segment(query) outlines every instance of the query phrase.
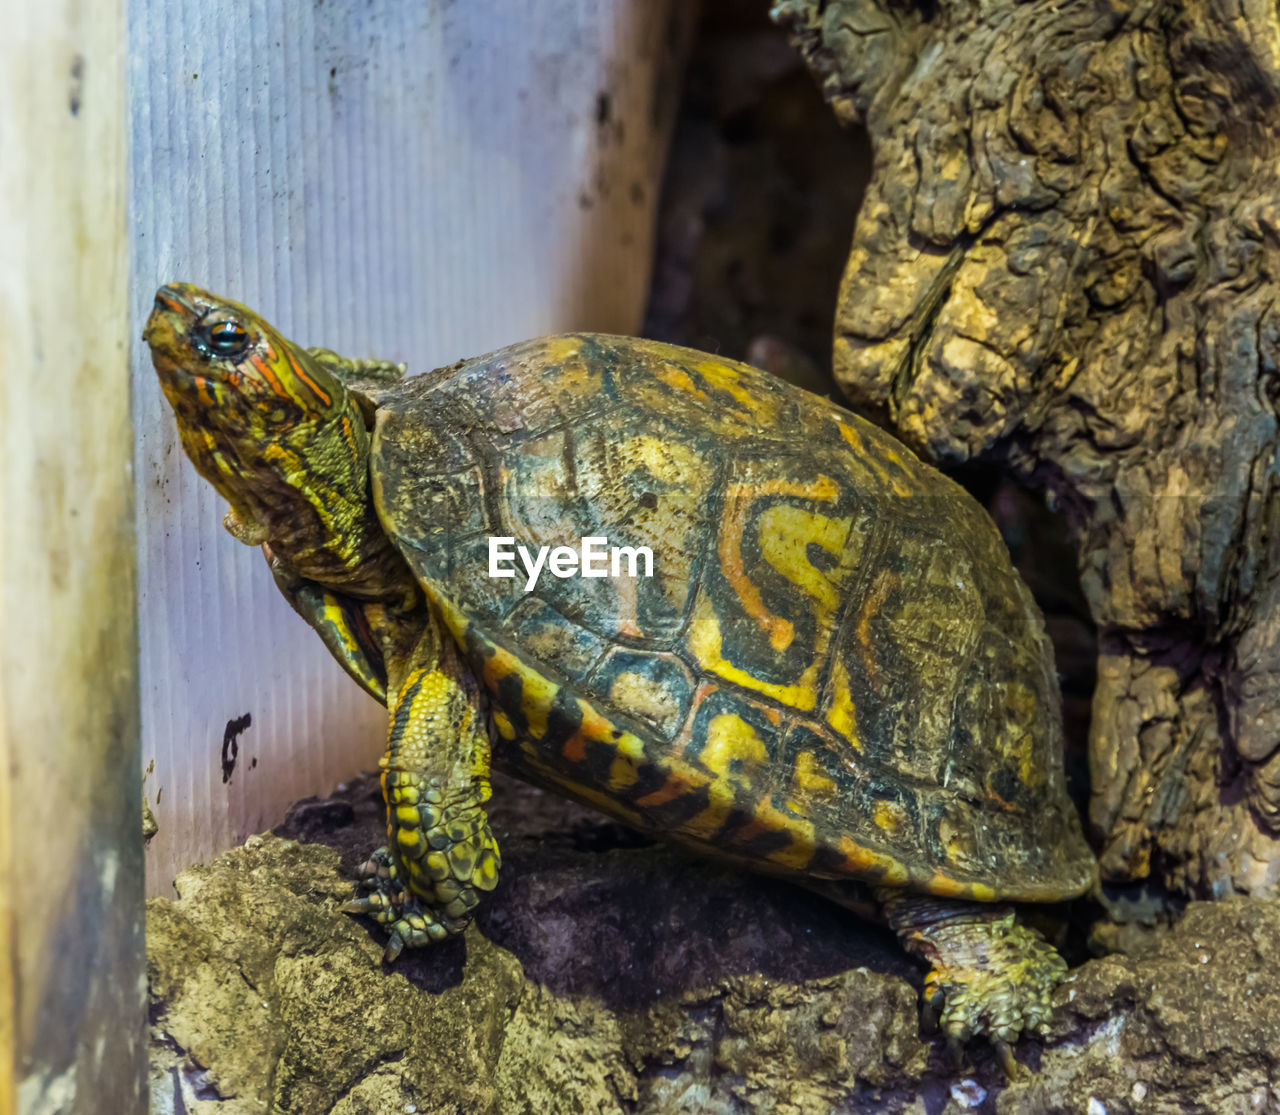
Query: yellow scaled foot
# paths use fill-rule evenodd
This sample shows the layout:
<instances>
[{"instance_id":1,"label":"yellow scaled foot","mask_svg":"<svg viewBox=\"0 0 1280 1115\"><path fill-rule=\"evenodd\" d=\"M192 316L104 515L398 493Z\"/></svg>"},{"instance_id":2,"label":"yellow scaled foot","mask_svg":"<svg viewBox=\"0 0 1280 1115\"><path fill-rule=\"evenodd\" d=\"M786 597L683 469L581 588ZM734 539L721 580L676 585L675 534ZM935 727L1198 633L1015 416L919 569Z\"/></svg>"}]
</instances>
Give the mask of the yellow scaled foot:
<instances>
[{"instance_id":1,"label":"yellow scaled foot","mask_svg":"<svg viewBox=\"0 0 1280 1115\"><path fill-rule=\"evenodd\" d=\"M470 920L469 913L455 917L425 905L405 888L399 880L394 862L386 848L380 848L360 867L357 883L357 895L342 905L342 912L370 917L388 930L389 936L384 952L384 961L393 961L404 948L420 947L439 942L465 929Z\"/></svg>"},{"instance_id":2,"label":"yellow scaled foot","mask_svg":"<svg viewBox=\"0 0 1280 1115\"><path fill-rule=\"evenodd\" d=\"M988 1036L1010 1079L1025 1073L1013 1056L1012 1046L1024 1032L1044 1033L1052 1013L1052 991L1067 973L1067 966L1054 949L1034 930L1019 924L1012 909L917 896L881 894L888 920L908 949L931 964L924 991L926 1017L936 1017L954 1059L959 1060L962 1044L975 1036Z\"/></svg>"}]
</instances>

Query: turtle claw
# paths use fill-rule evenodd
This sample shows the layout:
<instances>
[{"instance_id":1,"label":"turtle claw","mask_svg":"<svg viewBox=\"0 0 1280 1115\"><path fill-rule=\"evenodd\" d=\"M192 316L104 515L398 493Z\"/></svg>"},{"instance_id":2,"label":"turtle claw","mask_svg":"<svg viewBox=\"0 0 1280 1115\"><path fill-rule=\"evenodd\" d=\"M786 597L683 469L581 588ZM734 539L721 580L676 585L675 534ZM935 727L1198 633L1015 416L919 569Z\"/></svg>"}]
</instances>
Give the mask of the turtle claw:
<instances>
[{"instance_id":1,"label":"turtle claw","mask_svg":"<svg viewBox=\"0 0 1280 1115\"><path fill-rule=\"evenodd\" d=\"M343 903L339 907L340 912L363 916L375 916L383 909L380 894L361 898L353 898Z\"/></svg>"},{"instance_id":2,"label":"turtle claw","mask_svg":"<svg viewBox=\"0 0 1280 1115\"><path fill-rule=\"evenodd\" d=\"M1052 990L1066 976L1066 963L1036 931L1019 923L1012 908L956 902L931 896L913 896L884 889L879 895L888 920L907 948L931 964L924 986L922 1018L925 1027L936 1021L953 1062L965 1043L975 1037L984 1037L992 1044L1009 1079L1016 1079L1025 1072L1013 1056L1012 1047L1023 1033L1044 1033L1052 1014Z\"/></svg>"},{"instance_id":3,"label":"turtle claw","mask_svg":"<svg viewBox=\"0 0 1280 1115\"><path fill-rule=\"evenodd\" d=\"M1004 1071L1006 1080L1010 1082L1028 1079L1029 1071L1015 1059L1010 1043L997 1038L992 1044Z\"/></svg>"},{"instance_id":4,"label":"turtle claw","mask_svg":"<svg viewBox=\"0 0 1280 1115\"><path fill-rule=\"evenodd\" d=\"M382 922L389 932L388 940L383 953L383 961L390 964L407 948L420 948L443 941L448 937L465 929L467 921L443 918L423 906L414 898L408 898L393 916Z\"/></svg>"},{"instance_id":5,"label":"turtle claw","mask_svg":"<svg viewBox=\"0 0 1280 1115\"><path fill-rule=\"evenodd\" d=\"M945 997L940 988L934 988L931 994L927 992L921 1010L921 1022L923 1032L930 1034L937 1033L939 1026L939 1019L945 1004Z\"/></svg>"},{"instance_id":6,"label":"turtle claw","mask_svg":"<svg viewBox=\"0 0 1280 1115\"><path fill-rule=\"evenodd\" d=\"M386 884L397 877L394 861L387 848L383 846L375 850L368 859L356 868L357 886L362 889L380 891L386 889Z\"/></svg>"},{"instance_id":7,"label":"turtle claw","mask_svg":"<svg viewBox=\"0 0 1280 1115\"><path fill-rule=\"evenodd\" d=\"M465 929L470 920L468 916L452 917L444 910L435 910L426 905L400 882L393 858L385 847L377 850L357 870L356 894L339 907L342 912L359 916L368 916L388 931L389 935L382 959L390 964L404 949L422 947L439 942Z\"/></svg>"},{"instance_id":8,"label":"turtle claw","mask_svg":"<svg viewBox=\"0 0 1280 1115\"><path fill-rule=\"evenodd\" d=\"M397 959L404 947L404 942L398 932L393 932L390 936L384 950L382 961L387 964L393 963Z\"/></svg>"},{"instance_id":9,"label":"turtle claw","mask_svg":"<svg viewBox=\"0 0 1280 1115\"><path fill-rule=\"evenodd\" d=\"M950 1042L964 1043L977 1034L988 1036L1010 1080L1016 1079L1025 1072L1013 1056L1011 1047L1023 1033L1042 1033L1051 1015L1051 990L1065 976L1066 964L1038 934L1016 923L1011 916L969 925L970 939L953 943L937 960L926 982L927 1002L933 1005L940 994L945 1000L939 1024Z\"/></svg>"}]
</instances>

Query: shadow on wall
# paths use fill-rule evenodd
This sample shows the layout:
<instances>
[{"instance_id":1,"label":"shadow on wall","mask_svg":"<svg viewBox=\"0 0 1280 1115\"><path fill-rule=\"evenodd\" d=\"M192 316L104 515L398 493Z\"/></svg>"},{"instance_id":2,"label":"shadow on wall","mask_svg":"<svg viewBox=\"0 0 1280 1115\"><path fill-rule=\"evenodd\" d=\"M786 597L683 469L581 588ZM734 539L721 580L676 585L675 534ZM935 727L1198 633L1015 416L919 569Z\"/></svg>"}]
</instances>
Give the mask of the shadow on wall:
<instances>
[{"instance_id":1,"label":"shadow on wall","mask_svg":"<svg viewBox=\"0 0 1280 1115\"><path fill-rule=\"evenodd\" d=\"M833 393L830 352L836 294L852 235L853 223L870 170L870 148L865 132L841 129L786 35L769 21L766 6L707 0L690 59L663 188L653 282L644 335L745 360L757 339L792 371L786 377L822 394Z\"/></svg>"}]
</instances>

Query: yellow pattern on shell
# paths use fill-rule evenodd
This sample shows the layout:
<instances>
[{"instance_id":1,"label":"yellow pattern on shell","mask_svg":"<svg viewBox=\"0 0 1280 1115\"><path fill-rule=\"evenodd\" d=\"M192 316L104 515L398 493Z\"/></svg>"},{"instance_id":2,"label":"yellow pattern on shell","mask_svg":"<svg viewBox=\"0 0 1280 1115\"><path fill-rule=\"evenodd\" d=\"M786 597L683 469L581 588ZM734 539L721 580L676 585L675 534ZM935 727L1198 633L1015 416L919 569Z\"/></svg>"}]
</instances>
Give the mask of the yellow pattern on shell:
<instances>
[{"instance_id":1,"label":"yellow pattern on shell","mask_svg":"<svg viewBox=\"0 0 1280 1115\"><path fill-rule=\"evenodd\" d=\"M548 366L560 370L562 365L568 363L578 357L581 351L582 339L574 335L554 335L541 340L541 351L538 355L539 360L545 360Z\"/></svg>"},{"instance_id":2,"label":"yellow pattern on shell","mask_svg":"<svg viewBox=\"0 0 1280 1115\"><path fill-rule=\"evenodd\" d=\"M542 675L524 666L523 662L513 657L515 671L520 675L522 683L522 707L530 733L537 739L541 739L546 733L548 714L561 688Z\"/></svg>"},{"instance_id":3,"label":"yellow pattern on shell","mask_svg":"<svg viewBox=\"0 0 1280 1115\"><path fill-rule=\"evenodd\" d=\"M767 428L776 421L778 408L771 396L754 394L742 385L739 373L733 368L721 362L708 360L696 364L696 370L713 389L725 392L735 399L755 423Z\"/></svg>"},{"instance_id":4,"label":"yellow pattern on shell","mask_svg":"<svg viewBox=\"0 0 1280 1115\"><path fill-rule=\"evenodd\" d=\"M765 858L781 865L802 869L812 858L815 850L814 827L810 821L778 811L763 792L768 770L769 756L764 742L749 723L731 712L713 716L707 725L706 742L700 754L701 761L716 777L707 785L709 802L707 807L681 827L681 831L706 840L721 828L734 806L743 807L754 801L750 820L744 828L743 836L783 833L790 837L787 844L766 854Z\"/></svg>"},{"instance_id":5,"label":"yellow pattern on shell","mask_svg":"<svg viewBox=\"0 0 1280 1115\"><path fill-rule=\"evenodd\" d=\"M734 805L734 795L731 787L712 781L708 786L708 805L686 821L676 826L676 831L697 841L709 842L713 836L723 825Z\"/></svg>"},{"instance_id":6,"label":"yellow pattern on shell","mask_svg":"<svg viewBox=\"0 0 1280 1115\"><path fill-rule=\"evenodd\" d=\"M656 480L669 484L687 483L690 476L699 474L704 466L704 458L687 446L646 435L638 435L628 439L625 444L628 460L632 465L646 468Z\"/></svg>"},{"instance_id":7,"label":"yellow pattern on shell","mask_svg":"<svg viewBox=\"0 0 1280 1115\"><path fill-rule=\"evenodd\" d=\"M901 458L889 444L877 446L878 453L870 451L859 433L852 425L837 419L837 424L843 438L854 451L860 462L866 467L885 485L891 488L899 498L910 498L914 493L912 487L906 482L905 465ZM893 469L886 468L880 461L881 454L897 467Z\"/></svg>"},{"instance_id":8,"label":"yellow pattern on shell","mask_svg":"<svg viewBox=\"0 0 1280 1115\"><path fill-rule=\"evenodd\" d=\"M657 365L654 369L654 374L661 380L669 385L702 401L708 401L708 395L698 386L684 369L674 364L664 362Z\"/></svg>"},{"instance_id":9,"label":"yellow pattern on shell","mask_svg":"<svg viewBox=\"0 0 1280 1115\"><path fill-rule=\"evenodd\" d=\"M857 735L856 707L852 696L847 669L842 659L837 656L833 668L831 682L831 703L826 715L827 723L856 749L861 749L861 743Z\"/></svg>"},{"instance_id":10,"label":"yellow pattern on shell","mask_svg":"<svg viewBox=\"0 0 1280 1115\"><path fill-rule=\"evenodd\" d=\"M962 882L946 875L939 871L934 871L924 884L928 893L942 897L959 898L966 898L978 901L993 901L995 897L995 890L988 885L976 882Z\"/></svg>"},{"instance_id":11,"label":"yellow pattern on shell","mask_svg":"<svg viewBox=\"0 0 1280 1115\"><path fill-rule=\"evenodd\" d=\"M758 538L761 552L770 565L789 581L821 604L820 623L839 607L839 594L828 576L814 566L808 557L808 545L815 542L838 559L842 553L852 520L832 518L788 504L778 504L767 509L759 517Z\"/></svg>"},{"instance_id":12,"label":"yellow pattern on shell","mask_svg":"<svg viewBox=\"0 0 1280 1115\"><path fill-rule=\"evenodd\" d=\"M884 799L876 802L873 808L872 819L875 824L890 837L897 835L909 819L907 814L900 802Z\"/></svg>"},{"instance_id":13,"label":"yellow pattern on shell","mask_svg":"<svg viewBox=\"0 0 1280 1115\"><path fill-rule=\"evenodd\" d=\"M1009 682L1006 687L1006 704L1010 714L1006 722L1004 732L1006 739L1002 740L1007 754L1017 757L1020 782L1026 786L1041 786L1047 776L1047 772L1036 760L1036 740L1024 726L1035 722L1037 711L1035 694L1025 685L1018 682ZM1019 733L1016 739L1006 738L1015 733Z\"/></svg>"},{"instance_id":14,"label":"yellow pattern on shell","mask_svg":"<svg viewBox=\"0 0 1280 1115\"><path fill-rule=\"evenodd\" d=\"M699 756L703 764L716 775L748 793L753 789L752 776L767 768L769 757L765 745L751 725L735 714L724 713L712 717L706 728L706 741Z\"/></svg>"},{"instance_id":15,"label":"yellow pattern on shell","mask_svg":"<svg viewBox=\"0 0 1280 1115\"><path fill-rule=\"evenodd\" d=\"M736 807L752 808L751 820L732 834L745 843L759 835L787 833L788 844L763 855L768 862L789 870L805 870L817 848L817 826L808 817L813 799L839 797L839 789L810 752L800 752L791 778L786 811L778 808L758 788L747 788L747 775L768 769L767 749L752 726L731 713L711 718L700 766L664 749L661 761L668 768L667 783L683 784L690 793L705 787L708 803L698 814L670 828L673 835L733 852L733 844L714 839ZM583 717L581 735L588 739L606 741L615 750L605 790L584 785L547 763L533 741L520 740L522 761L532 777L635 827L645 828L645 814L617 796L634 784L647 760L643 741L627 730L615 737L616 726L581 698L574 698ZM882 885L905 886L913 878L927 893L983 901L994 901L997 892L990 885L959 880L937 869L926 875L911 872L892 854L873 850L844 834L836 847L844 859L842 875L871 879ZM720 630L714 615L706 607L696 610L689 644L708 670L800 708L814 708L812 671L807 671L798 686L776 686L758 682L719 657ZM837 660L833 704L826 717L856 747L852 705L847 699L847 676ZM444 596L429 592L445 623L462 646L470 624ZM517 672L524 681L533 672L509 652L499 648L488 664L497 677ZM1028 892L1028 897L1050 900L1058 896L1053 887L1045 887L1042 894ZM875 821L890 821L889 807L882 803Z\"/></svg>"},{"instance_id":16,"label":"yellow pattern on shell","mask_svg":"<svg viewBox=\"0 0 1280 1115\"><path fill-rule=\"evenodd\" d=\"M718 620L707 597L701 594L695 606L688 639L688 648L699 663L708 671L743 687L764 694L800 711L812 710L816 706L818 665L814 663L804 670L797 684L782 685L766 682L746 670L740 669L722 656L722 634Z\"/></svg>"},{"instance_id":17,"label":"yellow pattern on shell","mask_svg":"<svg viewBox=\"0 0 1280 1115\"><path fill-rule=\"evenodd\" d=\"M769 638L773 649L780 652L788 648L794 639L794 624L783 616L777 615L765 604L760 587L747 573L742 557L742 544L752 510L763 496L771 496L829 502L836 500L839 494L838 486L829 476L819 475L811 484L797 483L785 479L756 482L735 482L728 486L719 526L717 547L720 573L729 583L743 609L754 618ZM778 559L804 582L815 569L805 573L796 567L797 560L807 565L807 540L800 520L786 518L785 510L779 525L785 524L794 531L795 541L803 552L800 558L782 556ZM812 649L815 660L823 659L827 637ZM758 530L758 538L762 545L770 541L762 525ZM827 625L819 624L818 631L825 631ZM764 519L771 507L761 513ZM791 573L780 569L789 579Z\"/></svg>"},{"instance_id":18,"label":"yellow pattern on shell","mask_svg":"<svg viewBox=\"0 0 1280 1115\"><path fill-rule=\"evenodd\" d=\"M610 790L620 792L626 790L638 780L639 772L635 763L623 755L616 755L610 765L608 777L608 785Z\"/></svg>"},{"instance_id":19,"label":"yellow pattern on shell","mask_svg":"<svg viewBox=\"0 0 1280 1115\"><path fill-rule=\"evenodd\" d=\"M796 756L790 788L791 796L787 802L787 808L799 814L808 814L809 804L815 799L834 802L838 794L838 786L820 767L813 753L806 751Z\"/></svg>"},{"instance_id":20,"label":"yellow pattern on shell","mask_svg":"<svg viewBox=\"0 0 1280 1115\"><path fill-rule=\"evenodd\" d=\"M625 790L636 782L646 757L643 742L633 733L617 727L579 697L577 703L580 719L579 731L584 738L597 742L607 742L615 753L610 765L608 780L609 789L615 791Z\"/></svg>"},{"instance_id":21,"label":"yellow pattern on shell","mask_svg":"<svg viewBox=\"0 0 1280 1115\"><path fill-rule=\"evenodd\" d=\"M842 836L839 843L839 849L852 873L856 875L874 875L877 882L886 885L905 885L910 877L905 867L891 856L873 851L857 843L848 836Z\"/></svg>"},{"instance_id":22,"label":"yellow pattern on shell","mask_svg":"<svg viewBox=\"0 0 1280 1115\"><path fill-rule=\"evenodd\" d=\"M801 870L810 863L816 851L816 831L813 822L780 812L766 801L757 808L755 818L758 823L767 824L776 831L785 832L791 837L789 843L766 854L765 858L774 863Z\"/></svg>"}]
</instances>

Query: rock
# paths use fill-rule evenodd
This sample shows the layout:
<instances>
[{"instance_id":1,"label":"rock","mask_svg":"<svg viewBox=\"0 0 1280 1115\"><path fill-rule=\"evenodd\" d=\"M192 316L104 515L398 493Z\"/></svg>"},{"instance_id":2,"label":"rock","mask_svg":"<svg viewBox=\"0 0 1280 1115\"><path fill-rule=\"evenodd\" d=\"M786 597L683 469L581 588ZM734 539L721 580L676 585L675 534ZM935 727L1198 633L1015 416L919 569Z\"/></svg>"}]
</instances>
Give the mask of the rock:
<instances>
[{"instance_id":1,"label":"rock","mask_svg":"<svg viewBox=\"0 0 1280 1115\"><path fill-rule=\"evenodd\" d=\"M300 802L282 828L178 876L178 900L153 899L148 914L148 963L153 1019L153 1111L192 1113L363 1113L752 1112L804 1115L837 1111L997 1112L1182 1110L1263 1111L1280 1102L1267 1083L1279 1078L1280 998L1273 976L1280 958L1280 903L1260 900L1194 905L1148 954L1088 961L1060 989L1050 1038L1022 1042L1017 1055L1039 1069L1030 1080L1007 1086L990 1050L976 1045L963 1072L949 1072L940 1041L918 1035L920 973L886 932L787 884L738 873L643 839L570 803L505 779L496 781L493 819L504 848L504 879L464 937L384 966L380 930L339 913L356 865L380 839L377 781L369 777L325 802Z\"/></svg>"},{"instance_id":2,"label":"rock","mask_svg":"<svg viewBox=\"0 0 1280 1115\"><path fill-rule=\"evenodd\" d=\"M1085 963L1059 989L1053 1031L1035 1080L999 1098L999 1112L1105 1110L1112 1113L1140 1110L1201 1110L1215 1112L1263 1112L1280 1110L1280 986L1274 975L1280 956L1280 901L1241 898L1217 903L1194 903L1155 948L1136 958L1115 956Z\"/></svg>"}]
</instances>

